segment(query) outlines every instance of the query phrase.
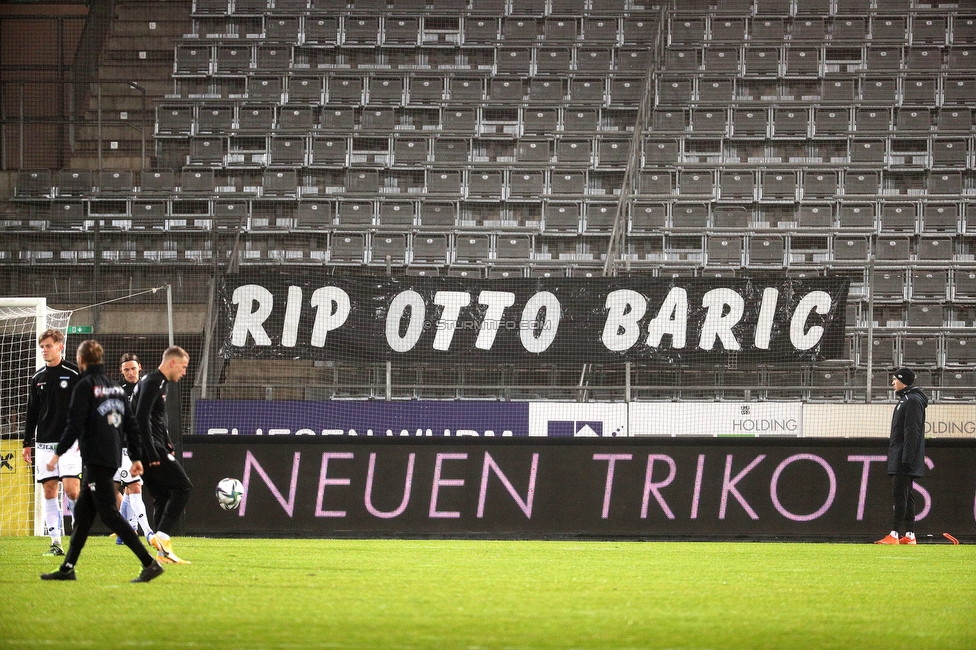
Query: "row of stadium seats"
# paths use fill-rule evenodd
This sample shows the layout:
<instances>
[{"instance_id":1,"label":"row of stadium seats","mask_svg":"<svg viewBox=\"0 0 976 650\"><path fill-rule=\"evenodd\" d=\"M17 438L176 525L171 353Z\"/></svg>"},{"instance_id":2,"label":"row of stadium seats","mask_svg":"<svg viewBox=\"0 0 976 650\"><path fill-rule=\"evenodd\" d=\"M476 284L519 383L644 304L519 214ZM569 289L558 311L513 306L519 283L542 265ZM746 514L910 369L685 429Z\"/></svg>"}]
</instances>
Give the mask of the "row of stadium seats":
<instances>
[{"instance_id":1,"label":"row of stadium seats","mask_svg":"<svg viewBox=\"0 0 976 650\"><path fill-rule=\"evenodd\" d=\"M643 9L643 2L631 0L194 0L192 14L197 16L238 14L255 16L280 13L301 13L333 15L339 12L362 12L372 14L384 12L388 10L415 13L433 12L439 15L461 14L470 12L492 15L565 15L570 16L599 11L615 13L630 7Z\"/></svg>"}]
</instances>

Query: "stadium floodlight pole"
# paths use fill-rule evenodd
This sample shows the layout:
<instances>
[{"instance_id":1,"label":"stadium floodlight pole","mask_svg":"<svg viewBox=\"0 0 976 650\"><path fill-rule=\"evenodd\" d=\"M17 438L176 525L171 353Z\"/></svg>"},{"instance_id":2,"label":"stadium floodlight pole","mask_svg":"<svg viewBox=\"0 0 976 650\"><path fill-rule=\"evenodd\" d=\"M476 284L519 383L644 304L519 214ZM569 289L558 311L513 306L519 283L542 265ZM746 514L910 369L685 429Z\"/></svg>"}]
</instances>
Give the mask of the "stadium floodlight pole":
<instances>
[{"instance_id":1,"label":"stadium floodlight pole","mask_svg":"<svg viewBox=\"0 0 976 650\"><path fill-rule=\"evenodd\" d=\"M141 137L141 170L145 172L146 164L146 137L147 117L146 113L147 99L147 93L146 89L135 82L129 81L127 85L141 93L141 127L140 131Z\"/></svg>"},{"instance_id":2,"label":"stadium floodlight pole","mask_svg":"<svg viewBox=\"0 0 976 650\"><path fill-rule=\"evenodd\" d=\"M167 318L168 334L169 348L175 345L174 337L173 314L172 285L167 283L166 287L167 305Z\"/></svg>"},{"instance_id":3,"label":"stadium floodlight pole","mask_svg":"<svg viewBox=\"0 0 976 650\"><path fill-rule=\"evenodd\" d=\"M866 390L866 403L870 404L872 400L873 351L874 323L874 280L875 256L872 254L869 259L867 289L868 287L868 307L867 336Z\"/></svg>"}]
</instances>

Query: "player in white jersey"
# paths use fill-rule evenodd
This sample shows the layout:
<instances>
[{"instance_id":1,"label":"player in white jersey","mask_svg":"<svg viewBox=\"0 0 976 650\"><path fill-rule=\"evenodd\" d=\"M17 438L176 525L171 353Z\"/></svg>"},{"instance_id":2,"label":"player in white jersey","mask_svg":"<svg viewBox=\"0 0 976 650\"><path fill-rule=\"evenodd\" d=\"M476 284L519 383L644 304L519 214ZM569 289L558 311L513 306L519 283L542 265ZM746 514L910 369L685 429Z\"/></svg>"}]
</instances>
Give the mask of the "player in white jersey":
<instances>
[{"instance_id":1,"label":"player in white jersey","mask_svg":"<svg viewBox=\"0 0 976 650\"><path fill-rule=\"evenodd\" d=\"M148 540L154 532L148 519L142 493L142 478L138 476L132 476L130 470L132 463L127 448L122 449L122 465L117 471L114 477L115 482L120 485L124 493L120 495L120 512L132 528L138 532L140 528ZM132 393L141 375L141 364L136 354L127 352L122 355L120 361L120 372L123 378L121 385L130 401ZM125 543L116 535L116 544L121 545Z\"/></svg>"}]
</instances>

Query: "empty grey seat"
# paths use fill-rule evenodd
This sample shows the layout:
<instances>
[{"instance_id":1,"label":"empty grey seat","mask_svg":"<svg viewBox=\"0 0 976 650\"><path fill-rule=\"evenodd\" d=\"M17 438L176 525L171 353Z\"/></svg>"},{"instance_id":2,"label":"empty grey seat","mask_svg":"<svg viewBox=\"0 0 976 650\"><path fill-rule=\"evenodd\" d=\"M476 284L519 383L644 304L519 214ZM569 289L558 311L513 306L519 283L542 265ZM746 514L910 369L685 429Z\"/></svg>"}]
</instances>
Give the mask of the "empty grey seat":
<instances>
[{"instance_id":1,"label":"empty grey seat","mask_svg":"<svg viewBox=\"0 0 976 650\"><path fill-rule=\"evenodd\" d=\"M704 72L711 74L735 74L739 69L739 50L731 48L723 48L711 47L705 50L704 57Z\"/></svg>"},{"instance_id":2,"label":"empty grey seat","mask_svg":"<svg viewBox=\"0 0 976 650\"><path fill-rule=\"evenodd\" d=\"M348 143L345 138L334 138L322 137L320 138L313 138L312 142L311 161L311 165L347 165L347 155Z\"/></svg>"},{"instance_id":3,"label":"empty grey seat","mask_svg":"<svg viewBox=\"0 0 976 650\"><path fill-rule=\"evenodd\" d=\"M707 227L708 223L709 211L707 204L699 203L675 203L672 207L672 225L676 228L688 228L701 229Z\"/></svg>"},{"instance_id":4,"label":"empty grey seat","mask_svg":"<svg viewBox=\"0 0 976 650\"><path fill-rule=\"evenodd\" d=\"M821 205L801 204L798 209L797 214L797 223L800 228L831 228L834 224L833 213L830 205Z\"/></svg>"},{"instance_id":5,"label":"empty grey seat","mask_svg":"<svg viewBox=\"0 0 976 650\"><path fill-rule=\"evenodd\" d=\"M303 165L305 162L305 138L294 138L276 137L271 139L270 156L271 163L275 165Z\"/></svg>"},{"instance_id":6,"label":"empty grey seat","mask_svg":"<svg viewBox=\"0 0 976 650\"><path fill-rule=\"evenodd\" d=\"M923 236L918 243L918 259L921 261L948 261L952 259L954 254L954 243L952 238L946 237L939 237Z\"/></svg>"},{"instance_id":7,"label":"empty grey seat","mask_svg":"<svg viewBox=\"0 0 976 650\"><path fill-rule=\"evenodd\" d=\"M414 262L421 262L438 263L443 264L448 262L448 239L446 235L415 234L412 240L412 257Z\"/></svg>"},{"instance_id":8,"label":"empty grey seat","mask_svg":"<svg viewBox=\"0 0 976 650\"><path fill-rule=\"evenodd\" d=\"M404 80L399 77L373 77L369 83L369 103L374 104L399 104L403 102L404 96Z\"/></svg>"},{"instance_id":9,"label":"empty grey seat","mask_svg":"<svg viewBox=\"0 0 976 650\"><path fill-rule=\"evenodd\" d=\"M495 259L526 260L531 256L532 248L532 241L528 236L522 235L499 234L496 239L495 248Z\"/></svg>"},{"instance_id":10,"label":"empty grey seat","mask_svg":"<svg viewBox=\"0 0 976 650\"><path fill-rule=\"evenodd\" d=\"M483 262L488 260L490 249L490 240L488 235L459 234L455 236L454 251L454 261L463 262Z\"/></svg>"},{"instance_id":11,"label":"empty grey seat","mask_svg":"<svg viewBox=\"0 0 976 650\"><path fill-rule=\"evenodd\" d=\"M911 241L906 237L879 237L876 242L875 250L875 254L878 260L897 261L908 261L911 253Z\"/></svg>"},{"instance_id":12,"label":"empty grey seat","mask_svg":"<svg viewBox=\"0 0 976 650\"><path fill-rule=\"evenodd\" d=\"M967 140L962 140L937 138L932 140L932 155L933 165L939 167L964 167L967 163Z\"/></svg>"},{"instance_id":13,"label":"empty grey seat","mask_svg":"<svg viewBox=\"0 0 976 650\"><path fill-rule=\"evenodd\" d=\"M433 143L433 153L434 161L438 163L467 162L470 156L470 141L466 139L444 138L436 138Z\"/></svg>"},{"instance_id":14,"label":"empty grey seat","mask_svg":"<svg viewBox=\"0 0 976 650\"><path fill-rule=\"evenodd\" d=\"M304 23L304 42L307 44L333 44L338 42L338 17L325 17L318 15L307 17Z\"/></svg>"},{"instance_id":15,"label":"empty grey seat","mask_svg":"<svg viewBox=\"0 0 976 650\"><path fill-rule=\"evenodd\" d=\"M958 131L968 133L972 131L972 115L969 108L943 108L938 112L936 130L940 133L945 133Z\"/></svg>"},{"instance_id":16,"label":"empty grey seat","mask_svg":"<svg viewBox=\"0 0 976 650\"><path fill-rule=\"evenodd\" d=\"M379 190L379 175L377 170L371 169L347 169L345 177L345 191L351 193L377 193Z\"/></svg>"},{"instance_id":17,"label":"empty grey seat","mask_svg":"<svg viewBox=\"0 0 976 650\"><path fill-rule=\"evenodd\" d=\"M252 77L247 79L247 94L250 99L263 100L277 102L282 101L283 88L282 77Z\"/></svg>"},{"instance_id":18,"label":"empty grey seat","mask_svg":"<svg viewBox=\"0 0 976 650\"><path fill-rule=\"evenodd\" d=\"M560 171L552 170L550 178L550 193L556 195L581 195L585 192L586 186L586 176L585 172L576 172Z\"/></svg>"},{"instance_id":19,"label":"empty grey seat","mask_svg":"<svg viewBox=\"0 0 976 650\"><path fill-rule=\"evenodd\" d=\"M215 176L213 169L195 169L182 171L180 188L182 192L187 193L213 194L215 191Z\"/></svg>"},{"instance_id":20,"label":"empty grey seat","mask_svg":"<svg viewBox=\"0 0 976 650\"><path fill-rule=\"evenodd\" d=\"M618 23L616 18L588 17L584 17L583 21L582 36L588 42L613 42L617 40L618 36Z\"/></svg>"},{"instance_id":21,"label":"empty grey seat","mask_svg":"<svg viewBox=\"0 0 976 650\"><path fill-rule=\"evenodd\" d=\"M927 133L931 130L932 124L932 118L930 110L926 108L902 108L897 110L895 124L897 131L905 131Z\"/></svg>"},{"instance_id":22,"label":"empty grey seat","mask_svg":"<svg viewBox=\"0 0 976 650\"><path fill-rule=\"evenodd\" d=\"M398 201L385 201L380 203L379 210L379 221L382 226L414 226L416 211L414 202Z\"/></svg>"},{"instance_id":23,"label":"empty grey seat","mask_svg":"<svg viewBox=\"0 0 976 650\"><path fill-rule=\"evenodd\" d=\"M718 229L733 229L737 230L746 228L750 225L751 217L751 212L744 207L738 206L719 205L714 208L713 215L713 219L714 227Z\"/></svg>"},{"instance_id":24,"label":"empty grey seat","mask_svg":"<svg viewBox=\"0 0 976 650\"><path fill-rule=\"evenodd\" d=\"M907 325L910 327L943 327L945 324L945 307L940 304L908 303Z\"/></svg>"},{"instance_id":25,"label":"empty grey seat","mask_svg":"<svg viewBox=\"0 0 976 650\"><path fill-rule=\"evenodd\" d=\"M59 196L82 196L90 194L93 188L93 180L91 172L86 170L63 169L58 171L57 182L57 192Z\"/></svg>"},{"instance_id":26,"label":"empty grey seat","mask_svg":"<svg viewBox=\"0 0 976 650\"><path fill-rule=\"evenodd\" d=\"M631 226L631 230L636 233L645 232L657 232L661 230L666 226L667 218L667 206L659 203L647 203L638 201L632 204L630 214Z\"/></svg>"},{"instance_id":27,"label":"empty grey seat","mask_svg":"<svg viewBox=\"0 0 976 650\"><path fill-rule=\"evenodd\" d=\"M217 201L214 205L214 210L213 214L214 222L215 229L238 229L246 225L249 215L248 203L245 201Z\"/></svg>"},{"instance_id":28,"label":"empty grey seat","mask_svg":"<svg viewBox=\"0 0 976 650\"><path fill-rule=\"evenodd\" d=\"M547 43L564 42L571 42L577 40L580 27L578 20L574 18L564 17L550 17L545 19L543 26L543 42Z\"/></svg>"},{"instance_id":29,"label":"empty grey seat","mask_svg":"<svg viewBox=\"0 0 976 650\"><path fill-rule=\"evenodd\" d=\"M340 201L337 208L338 224L344 226L353 226L358 227L372 225L374 220L373 207L373 203L369 201Z\"/></svg>"},{"instance_id":30,"label":"empty grey seat","mask_svg":"<svg viewBox=\"0 0 976 650\"><path fill-rule=\"evenodd\" d=\"M140 192L144 194L167 194L173 192L175 185L175 176L172 169L150 169L142 171L140 178Z\"/></svg>"},{"instance_id":31,"label":"empty grey seat","mask_svg":"<svg viewBox=\"0 0 976 650\"><path fill-rule=\"evenodd\" d=\"M414 45L418 44L420 35L420 21L418 17L408 16L386 17L383 23L384 37L384 43L389 44L410 45Z\"/></svg>"},{"instance_id":32,"label":"empty grey seat","mask_svg":"<svg viewBox=\"0 0 976 650\"><path fill-rule=\"evenodd\" d=\"M325 201L302 201L297 204L295 211L296 225L297 229L306 229L317 230L327 228L333 222L332 203Z\"/></svg>"},{"instance_id":33,"label":"empty grey seat","mask_svg":"<svg viewBox=\"0 0 976 650\"><path fill-rule=\"evenodd\" d=\"M344 41L346 44L369 45L375 45L379 43L380 29L380 20L378 16L350 16L343 22L344 32Z\"/></svg>"},{"instance_id":34,"label":"empty grey seat","mask_svg":"<svg viewBox=\"0 0 976 650\"><path fill-rule=\"evenodd\" d=\"M928 368L939 367L943 364L939 358L939 338L930 336L926 337L905 336L902 341L902 364L922 366Z\"/></svg>"},{"instance_id":35,"label":"empty grey seat","mask_svg":"<svg viewBox=\"0 0 976 650\"><path fill-rule=\"evenodd\" d=\"M749 244L749 261L750 265L765 265L782 266L784 263L785 247L783 237L751 237Z\"/></svg>"},{"instance_id":36,"label":"empty grey seat","mask_svg":"<svg viewBox=\"0 0 976 650\"><path fill-rule=\"evenodd\" d=\"M443 100L444 94L444 80L440 78L420 77L415 77L410 79L408 87L409 99L410 103L417 104L437 103Z\"/></svg>"},{"instance_id":37,"label":"empty grey seat","mask_svg":"<svg viewBox=\"0 0 976 650\"><path fill-rule=\"evenodd\" d=\"M556 145L556 158L559 163L591 163L592 159L592 144L590 140L559 140Z\"/></svg>"},{"instance_id":38,"label":"empty grey seat","mask_svg":"<svg viewBox=\"0 0 976 650\"><path fill-rule=\"evenodd\" d=\"M976 91L976 80L969 77L947 77L943 79L942 90L943 103L949 105L956 104L965 104L970 101Z\"/></svg>"},{"instance_id":39,"label":"empty grey seat","mask_svg":"<svg viewBox=\"0 0 976 650\"><path fill-rule=\"evenodd\" d=\"M912 203L887 203L882 206L881 215L881 225L883 230L903 230L912 231L916 230L918 218L917 205Z\"/></svg>"},{"instance_id":40,"label":"empty grey seat","mask_svg":"<svg viewBox=\"0 0 976 650\"><path fill-rule=\"evenodd\" d=\"M84 203L77 201L75 202L56 202L51 204L50 209L50 228L53 230L82 230L85 226L86 215Z\"/></svg>"},{"instance_id":41,"label":"empty grey seat","mask_svg":"<svg viewBox=\"0 0 976 650\"><path fill-rule=\"evenodd\" d=\"M442 130L449 132L472 132L476 129L477 123L477 113L472 109L460 109L453 107L444 109L442 115Z\"/></svg>"},{"instance_id":42,"label":"empty grey seat","mask_svg":"<svg viewBox=\"0 0 976 650\"><path fill-rule=\"evenodd\" d=\"M763 171L761 177L761 198L766 199L780 199L795 200L797 195L797 172L779 172Z\"/></svg>"},{"instance_id":43,"label":"empty grey seat","mask_svg":"<svg viewBox=\"0 0 976 650\"><path fill-rule=\"evenodd\" d=\"M381 108L375 109L363 110L360 115L360 125L363 130L371 130L385 132L390 132L395 128L396 120L396 116L395 112L392 108L388 109Z\"/></svg>"},{"instance_id":44,"label":"empty grey seat","mask_svg":"<svg viewBox=\"0 0 976 650\"><path fill-rule=\"evenodd\" d=\"M914 269L911 275L911 293L912 299L927 298L945 299L948 297L949 279L949 275L948 270L942 269L932 270L934 269Z\"/></svg>"},{"instance_id":45,"label":"empty grey seat","mask_svg":"<svg viewBox=\"0 0 976 650\"><path fill-rule=\"evenodd\" d=\"M273 107L263 106L246 105L240 107L238 111L238 128L243 131L255 131L263 134L271 131L273 127L275 115Z\"/></svg>"},{"instance_id":46,"label":"empty grey seat","mask_svg":"<svg viewBox=\"0 0 976 650\"><path fill-rule=\"evenodd\" d=\"M603 79L583 78L579 78L573 77L570 82L570 97L572 102L576 103L580 102L583 103L592 102L601 103L605 100L606 90L605 83Z\"/></svg>"},{"instance_id":47,"label":"empty grey seat","mask_svg":"<svg viewBox=\"0 0 976 650\"><path fill-rule=\"evenodd\" d=\"M849 155L852 163L871 163L880 164L884 163L886 152L885 141L878 140L854 139L849 142Z\"/></svg>"},{"instance_id":48,"label":"empty grey seat","mask_svg":"<svg viewBox=\"0 0 976 650\"><path fill-rule=\"evenodd\" d=\"M201 106L198 111L197 132L201 134L225 134L229 132L233 129L234 119L234 108L231 106Z\"/></svg>"},{"instance_id":49,"label":"empty grey seat","mask_svg":"<svg viewBox=\"0 0 976 650\"><path fill-rule=\"evenodd\" d=\"M363 103L363 92L364 90L363 79L358 77L333 77L329 79L328 90L328 98L329 102L358 104Z\"/></svg>"},{"instance_id":50,"label":"empty grey seat","mask_svg":"<svg viewBox=\"0 0 976 650\"><path fill-rule=\"evenodd\" d=\"M266 169L263 173L262 184L264 196L277 196L281 197L286 196L293 197L297 196L297 186L298 180L296 170L292 169L284 170L276 170Z\"/></svg>"},{"instance_id":51,"label":"empty grey seat","mask_svg":"<svg viewBox=\"0 0 976 650\"><path fill-rule=\"evenodd\" d=\"M775 48L769 48L751 47L746 49L745 64L745 74L750 75L764 76L771 75L777 75L779 68L779 50Z\"/></svg>"},{"instance_id":52,"label":"empty grey seat","mask_svg":"<svg viewBox=\"0 0 976 650\"><path fill-rule=\"evenodd\" d=\"M733 43L744 42L746 39L747 26L745 18L737 17L721 17L715 16L710 23L710 28L711 39L716 42L728 42Z\"/></svg>"},{"instance_id":53,"label":"empty grey seat","mask_svg":"<svg viewBox=\"0 0 976 650\"><path fill-rule=\"evenodd\" d=\"M772 124L775 137L806 137L808 133L810 116L808 110L804 109L780 108L776 108L773 112L773 119Z\"/></svg>"},{"instance_id":54,"label":"empty grey seat","mask_svg":"<svg viewBox=\"0 0 976 650\"><path fill-rule=\"evenodd\" d=\"M555 132L558 124L558 112L554 109L530 109L524 110L522 121L524 132L530 134L550 134Z\"/></svg>"},{"instance_id":55,"label":"empty grey seat","mask_svg":"<svg viewBox=\"0 0 976 650\"><path fill-rule=\"evenodd\" d=\"M427 189L429 194L442 194L457 195L461 193L462 182L461 177L462 175L460 171L451 171L431 170L427 175Z\"/></svg>"},{"instance_id":56,"label":"empty grey seat","mask_svg":"<svg viewBox=\"0 0 976 650\"><path fill-rule=\"evenodd\" d=\"M956 232L959 228L961 215L956 204L952 203L942 204L926 202L923 208L923 229L926 231L947 231Z\"/></svg>"},{"instance_id":57,"label":"empty grey seat","mask_svg":"<svg viewBox=\"0 0 976 650\"><path fill-rule=\"evenodd\" d=\"M912 104L933 105L937 102L938 88L938 80L934 77L926 77L924 78L907 78L903 80L903 98L905 103Z\"/></svg>"},{"instance_id":58,"label":"empty grey seat","mask_svg":"<svg viewBox=\"0 0 976 650\"><path fill-rule=\"evenodd\" d=\"M452 203L442 203L431 201L425 201L421 204L420 221L423 228L453 228L456 223L457 213L456 204Z\"/></svg>"},{"instance_id":59,"label":"empty grey seat","mask_svg":"<svg viewBox=\"0 0 976 650\"><path fill-rule=\"evenodd\" d=\"M211 48L207 46L191 45L185 46L177 46L175 56L176 74L199 75L210 73L212 54Z\"/></svg>"},{"instance_id":60,"label":"empty grey seat","mask_svg":"<svg viewBox=\"0 0 976 650\"><path fill-rule=\"evenodd\" d=\"M871 77L862 79L861 84L861 97L864 101L880 103L894 103L898 95L898 83L896 77Z\"/></svg>"},{"instance_id":61,"label":"empty grey seat","mask_svg":"<svg viewBox=\"0 0 976 650\"><path fill-rule=\"evenodd\" d=\"M579 232L582 220L580 210L578 204L555 204L549 203L544 208L545 231L562 231Z\"/></svg>"},{"instance_id":62,"label":"empty grey seat","mask_svg":"<svg viewBox=\"0 0 976 650\"><path fill-rule=\"evenodd\" d=\"M310 106L283 106L279 108L278 115L277 126L279 130L285 130L301 132L309 132L314 129L315 121L315 116L313 110Z\"/></svg>"},{"instance_id":63,"label":"empty grey seat","mask_svg":"<svg viewBox=\"0 0 976 650\"><path fill-rule=\"evenodd\" d=\"M844 189L845 195L878 195L880 188L880 173L875 171L867 172L861 172L849 170L844 175Z\"/></svg>"},{"instance_id":64,"label":"empty grey seat","mask_svg":"<svg viewBox=\"0 0 976 650\"><path fill-rule=\"evenodd\" d=\"M863 237L839 237L834 240L833 252L834 254L834 260L843 262L847 261L866 262L869 254L868 240Z\"/></svg>"},{"instance_id":65,"label":"empty grey seat","mask_svg":"<svg viewBox=\"0 0 976 650\"><path fill-rule=\"evenodd\" d=\"M566 85L563 79L535 77L529 83L529 89L528 93L530 101L535 102L557 103L563 101L567 94Z\"/></svg>"},{"instance_id":66,"label":"empty grey seat","mask_svg":"<svg viewBox=\"0 0 976 650\"><path fill-rule=\"evenodd\" d=\"M493 101L513 101L518 102L523 100L527 91L527 86L526 81L520 78L508 78L494 77L489 80L489 88L488 92L489 98Z\"/></svg>"},{"instance_id":67,"label":"empty grey seat","mask_svg":"<svg viewBox=\"0 0 976 650\"><path fill-rule=\"evenodd\" d=\"M14 194L17 198L44 198L52 196L53 189L50 170L46 169L23 170L18 173Z\"/></svg>"},{"instance_id":68,"label":"empty grey seat","mask_svg":"<svg viewBox=\"0 0 976 650\"><path fill-rule=\"evenodd\" d=\"M161 135L166 134L188 134L192 133L194 120L193 115L193 108L188 106L159 106L156 111L156 133Z\"/></svg>"},{"instance_id":69,"label":"empty grey seat","mask_svg":"<svg viewBox=\"0 0 976 650\"><path fill-rule=\"evenodd\" d=\"M805 199L816 198L829 198L835 196L838 192L839 185L838 180L838 173L834 171L820 171L808 170L803 173L803 196Z\"/></svg>"},{"instance_id":70,"label":"empty grey seat","mask_svg":"<svg viewBox=\"0 0 976 650\"><path fill-rule=\"evenodd\" d=\"M397 165L412 165L426 162L428 157L428 140L424 139L417 139L399 138L394 141L394 163Z\"/></svg>"},{"instance_id":71,"label":"empty grey seat","mask_svg":"<svg viewBox=\"0 0 976 650\"><path fill-rule=\"evenodd\" d=\"M707 260L708 264L722 265L732 265L737 266L742 264L743 238L736 236L709 236L707 246Z\"/></svg>"},{"instance_id":72,"label":"empty grey seat","mask_svg":"<svg viewBox=\"0 0 976 650\"><path fill-rule=\"evenodd\" d=\"M263 71L266 70L283 71L288 69L291 65L292 48L277 46L260 46L256 49L255 62L256 68Z\"/></svg>"},{"instance_id":73,"label":"empty grey seat","mask_svg":"<svg viewBox=\"0 0 976 650\"><path fill-rule=\"evenodd\" d=\"M662 172L645 171L640 173L638 188L639 193L643 195L670 196L674 193L675 189L674 173L666 171Z\"/></svg>"},{"instance_id":74,"label":"empty grey seat","mask_svg":"<svg viewBox=\"0 0 976 650\"><path fill-rule=\"evenodd\" d=\"M330 239L330 262L361 263L365 260L366 238L365 234L359 233L333 233Z\"/></svg>"},{"instance_id":75,"label":"empty grey seat","mask_svg":"<svg viewBox=\"0 0 976 650\"><path fill-rule=\"evenodd\" d=\"M855 100L857 91L857 80L854 78L826 78L822 80L821 89L821 97L824 102L852 102Z\"/></svg>"},{"instance_id":76,"label":"empty grey seat","mask_svg":"<svg viewBox=\"0 0 976 650\"><path fill-rule=\"evenodd\" d=\"M752 172L730 171L722 171L719 178L720 190L722 198L754 199L756 191L756 183L754 174Z\"/></svg>"},{"instance_id":77,"label":"empty grey seat","mask_svg":"<svg viewBox=\"0 0 976 650\"><path fill-rule=\"evenodd\" d=\"M504 172L501 170L472 170L467 173L467 194L471 197L493 197L501 200L504 190Z\"/></svg>"},{"instance_id":78,"label":"empty grey seat","mask_svg":"<svg viewBox=\"0 0 976 650\"><path fill-rule=\"evenodd\" d=\"M901 269L886 269L882 270L875 270L871 280L875 298L878 299L892 299L901 301L905 299L907 295L906 288L906 272Z\"/></svg>"},{"instance_id":79,"label":"empty grey seat","mask_svg":"<svg viewBox=\"0 0 976 650\"><path fill-rule=\"evenodd\" d=\"M545 191L545 175L543 171L511 170L509 176L509 193L510 197L524 198L531 198L541 196Z\"/></svg>"},{"instance_id":80,"label":"empty grey seat","mask_svg":"<svg viewBox=\"0 0 976 650\"><path fill-rule=\"evenodd\" d=\"M251 66L251 48L246 46L218 46L216 50L215 69L218 74L235 74L246 73Z\"/></svg>"},{"instance_id":81,"label":"empty grey seat","mask_svg":"<svg viewBox=\"0 0 976 650\"><path fill-rule=\"evenodd\" d=\"M693 132L700 133L726 133L728 126L728 115L726 110L720 109L693 108L691 112L691 128Z\"/></svg>"},{"instance_id":82,"label":"empty grey seat","mask_svg":"<svg viewBox=\"0 0 976 650\"><path fill-rule=\"evenodd\" d=\"M132 171L126 170L102 170L98 172L98 188L100 193L119 194L129 194L133 192L133 175Z\"/></svg>"},{"instance_id":83,"label":"empty grey seat","mask_svg":"<svg viewBox=\"0 0 976 650\"><path fill-rule=\"evenodd\" d=\"M406 234L401 234L375 233L370 238L370 261L373 263L383 264L388 262L396 264L403 264L407 262L407 255Z\"/></svg>"},{"instance_id":84,"label":"empty grey seat","mask_svg":"<svg viewBox=\"0 0 976 650\"><path fill-rule=\"evenodd\" d=\"M850 228L875 228L875 211L874 204L855 204L845 203L840 205L839 214L839 221L841 229Z\"/></svg>"},{"instance_id":85,"label":"empty grey seat","mask_svg":"<svg viewBox=\"0 0 976 650\"><path fill-rule=\"evenodd\" d=\"M715 193L715 183L712 171L703 171L683 170L678 173L677 189L679 194L683 196L707 196L712 197Z\"/></svg>"},{"instance_id":86,"label":"empty grey seat","mask_svg":"<svg viewBox=\"0 0 976 650\"><path fill-rule=\"evenodd\" d=\"M463 43L468 44L489 44L494 43L498 40L499 34L499 23L498 19L485 18L481 17L472 17L464 21Z\"/></svg>"}]
</instances>

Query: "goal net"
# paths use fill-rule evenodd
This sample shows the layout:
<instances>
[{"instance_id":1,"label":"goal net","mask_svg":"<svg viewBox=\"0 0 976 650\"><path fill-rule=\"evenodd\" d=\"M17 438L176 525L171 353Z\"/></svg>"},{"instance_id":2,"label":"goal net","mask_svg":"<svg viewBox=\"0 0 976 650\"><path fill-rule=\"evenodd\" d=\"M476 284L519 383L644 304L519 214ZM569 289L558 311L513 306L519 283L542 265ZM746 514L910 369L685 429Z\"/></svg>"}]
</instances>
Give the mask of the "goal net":
<instances>
[{"instance_id":1,"label":"goal net","mask_svg":"<svg viewBox=\"0 0 976 650\"><path fill-rule=\"evenodd\" d=\"M72 312L48 308L44 298L0 298L0 536L40 534L34 523L42 520L35 511L41 500L36 498L33 468L24 462L22 455L25 416L27 407L28 383L31 376L43 363L37 343L37 336L47 328L67 329Z\"/></svg>"}]
</instances>

